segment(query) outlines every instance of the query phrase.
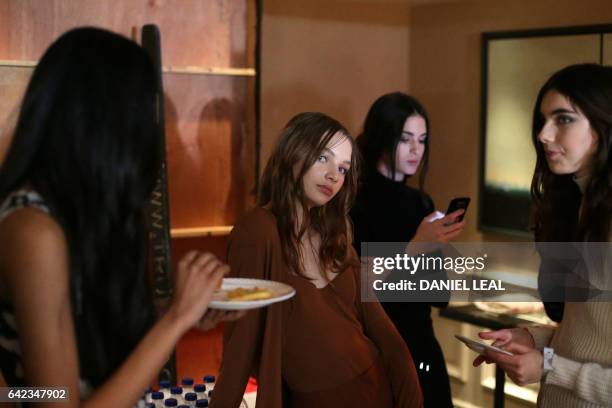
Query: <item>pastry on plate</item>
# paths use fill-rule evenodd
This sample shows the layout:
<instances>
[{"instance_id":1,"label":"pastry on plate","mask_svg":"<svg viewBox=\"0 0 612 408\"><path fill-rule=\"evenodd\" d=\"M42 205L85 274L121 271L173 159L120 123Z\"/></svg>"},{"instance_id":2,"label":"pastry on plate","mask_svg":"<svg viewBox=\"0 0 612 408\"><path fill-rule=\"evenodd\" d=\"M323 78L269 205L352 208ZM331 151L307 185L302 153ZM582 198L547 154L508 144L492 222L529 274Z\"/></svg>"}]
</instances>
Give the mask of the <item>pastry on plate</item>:
<instances>
[{"instance_id":1,"label":"pastry on plate","mask_svg":"<svg viewBox=\"0 0 612 408\"><path fill-rule=\"evenodd\" d=\"M230 301L246 301L268 299L273 297L273 293L268 289L256 287L250 288L245 288L239 287L234 289L227 292L227 299Z\"/></svg>"}]
</instances>

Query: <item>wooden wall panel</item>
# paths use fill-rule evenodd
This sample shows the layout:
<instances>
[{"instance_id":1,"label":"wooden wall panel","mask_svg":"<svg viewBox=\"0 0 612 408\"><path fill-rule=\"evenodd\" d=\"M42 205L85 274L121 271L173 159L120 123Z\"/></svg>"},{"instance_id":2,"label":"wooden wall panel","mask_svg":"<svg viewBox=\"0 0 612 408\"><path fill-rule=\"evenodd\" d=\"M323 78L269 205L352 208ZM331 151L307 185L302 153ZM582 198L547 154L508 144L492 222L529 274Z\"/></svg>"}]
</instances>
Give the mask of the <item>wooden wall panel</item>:
<instances>
[{"instance_id":1,"label":"wooden wall panel","mask_svg":"<svg viewBox=\"0 0 612 408\"><path fill-rule=\"evenodd\" d=\"M223 75L184 75L165 73L167 143L171 218L173 228L192 228L206 226L232 224L253 201L249 193L254 186L255 144L254 78ZM102 27L139 41L140 26L153 23L159 25L162 41L162 59L164 67L195 68L255 68L255 0L0 0L0 60L36 61L57 37L71 28L87 25ZM178 376L190 375L197 378L204 374L217 372L221 357L221 328L205 333L191 330L177 346L177 362ZM11 121L5 120L20 102L31 68L0 68L0 159L8 138L2 136ZM227 236L172 239L172 255L174 267L183 254L192 249L210 251L225 260Z\"/></svg>"},{"instance_id":2,"label":"wooden wall panel","mask_svg":"<svg viewBox=\"0 0 612 408\"><path fill-rule=\"evenodd\" d=\"M27 60L37 60L51 42L65 31L76 26L89 25L103 27L133 38L133 29L149 23L157 24L162 34L162 57L165 65L187 66L244 67L255 60L247 56L247 20L252 21L248 14L248 7L253 7L249 2L238 0L132 0L125 1L91 0L1 0L0 5L0 40L0 59Z\"/></svg>"},{"instance_id":3,"label":"wooden wall panel","mask_svg":"<svg viewBox=\"0 0 612 408\"><path fill-rule=\"evenodd\" d=\"M170 183L171 220L174 228L180 228L232 224L253 200L248 194L254 188L255 166L254 80L246 77L164 74L166 92L167 136ZM70 0L2 0L0 4L0 60L37 60L51 42L64 31L76 26L95 25L134 37L135 28L147 23L158 23L162 36L162 57L164 66L240 68L254 65L255 2L240 0L134 0L126 1L82 0L77 2ZM21 98L21 92L28 78L15 78L3 75L3 81L10 85L5 86L0 82L3 91L9 86L0 105L0 128L5 125L5 118ZM9 138L0 136L0 155Z\"/></svg>"},{"instance_id":4,"label":"wooden wall panel","mask_svg":"<svg viewBox=\"0 0 612 408\"><path fill-rule=\"evenodd\" d=\"M0 160L1 163L12 138L12 133L17 120L19 105L32 72L32 68L26 67L12 67L0 66Z\"/></svg>"},{"instance_id":5,"label":"wooden wall panel","mask_svg":"<svg viewBox=\"0 0 612 408\"><path fill-rule=\"evenodd\" d=\"M165 106L166 110L167 152L169 181L170 217L173 228L181 228L233 224L244 211L247 201L248 189L252 188L254 176L254 135L251 121L246 118L250 110L247 106L248 83L253 80L241 77L202 76L166 74L164 78L166 90Z\"/></svg>"},{"instance_id":6,"label":"wooden wall panel","mask_svg":"<svg viewBox=\"0 0 612 408\"><path fill-rule=\"evenodd\" d=\"M29 67L14 67L0 66L0 95L2 96L0 99L0 124L4 124L7 119L14 117L17 113L19 104L22 98L33 69Z\"/></svg>"},{"instance_id":7,"label":"wooden wall panel","mask_svg":"<svg viewBox=\"0 0 612 408\"><path fill-rule=\"evenodd\" d=\"M191 377L200 382L203 375L218 375L220 366L223 346L223 324L212 330L205 332L194 329L185 334L176 348L177 380L183 377ZM216 255L219 259L226 260L227 242L227 236L220 236L216 237L200 237L172 240L172 258L173 270L183 255L192 250L210 251Z\"/></svg>"}]
</instances>

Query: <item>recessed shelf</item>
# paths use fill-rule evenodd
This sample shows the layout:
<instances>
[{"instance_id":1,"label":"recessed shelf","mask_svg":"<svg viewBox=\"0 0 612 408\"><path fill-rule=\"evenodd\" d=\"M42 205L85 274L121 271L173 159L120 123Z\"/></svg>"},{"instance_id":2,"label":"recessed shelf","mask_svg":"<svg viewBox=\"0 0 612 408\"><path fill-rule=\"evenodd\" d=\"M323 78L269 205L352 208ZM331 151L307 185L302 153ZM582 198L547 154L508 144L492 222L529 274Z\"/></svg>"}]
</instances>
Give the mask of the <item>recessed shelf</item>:
<instances>
[{"instance_id":1,"label":"recessed shelf","mask_svg":"<svg viewBox=\"0 0 612 408\"><path fill-rule=\"evenodd\" d=\"M199 237L216 236L220 236L229 235L233 227L232 225L226 226L194 227L196 228L179 228L171 229L171 238L184 238Z\"/></svg>"},{"instance_id":2,"label":"recessed shelf","mask_svg":"<svg viewBox=\"0 0 612 408\"><path fill-rule=\"evenodd\" d=\"M0 60L0 66L17 67L31 68L36 67L37 63L37 61L20 60Z\"/></svg>"},{"instance_id":3,"label":"recessed shelf","mask_svg":"<svg viewBox=\"0 0 612 408\"><path fill-rule=\"evenodd\" d=\"M233 68L211 67L204 67L188 66L184 67L170 66L162 67L162 73L185 75L208 75L227 76L248 77L252 77L256 76L256 70L253 68ZM33 68L37 66L37 61L21 60L0 60L0 66L16 67Z\"/></svg>"},{"instance_id":4,"label":"recessed shelf","mask_svg":"<svg viewBox=\"0 0 612 408\"><path fill-rule=\"evenodd\" d=\"M162 73L193 75L208 75L231 76L252 77L256 76L256 70L253 68L231 68L209 67L194 67L192 66L182 67L167 66L162 68Z\"/></svg>"}]
</instances>

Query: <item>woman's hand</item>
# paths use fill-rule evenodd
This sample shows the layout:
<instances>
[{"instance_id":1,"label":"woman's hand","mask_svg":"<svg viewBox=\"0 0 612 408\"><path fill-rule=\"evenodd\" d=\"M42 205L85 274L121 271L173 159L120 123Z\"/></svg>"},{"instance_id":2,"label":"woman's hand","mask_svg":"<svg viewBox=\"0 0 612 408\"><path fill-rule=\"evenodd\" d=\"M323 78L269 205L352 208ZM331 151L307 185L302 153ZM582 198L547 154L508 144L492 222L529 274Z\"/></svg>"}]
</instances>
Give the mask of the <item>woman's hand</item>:
<instances>
[{"instance_id":1,"label":"woman's hand","mask_svg":"<svg viewBox=\"0 0 612 408\"><path fill-rule=\"evenodd\" d=\"M512 352L515 356L508 356L504 354L488 350L485 351L485 359L498 365L517 385L522 386L540 381L543 375L543 355L539 350L523 346L517 343L513 343L503 349Z\"/></svg>"},{"instance_id":2,"label":"woman's hand","mask_svg":"<svg viewBox=\"0 0 612 408\"><path fill-rule=\"evenodd\" d=\"M447 243L459 235L463 230L465 226L465 221L455 222L455 220L466 210L460 209L432 222L432 219L439 215L435 211L424 218L417 230L411 242L438 243L446 244Z\"/></svg>"},{"instance_id":3,"label":"woman's hand","mask_svg":"<svg viewBox=\"0 0 612 408\"><path fill-rule=\"evenodd\" d=\"M510 356L486 349L484 354L479 356L474 360L473 365L478 366L485 362L488 364L495 363L506 372L507 375L517 384L521 386L540 381L543 374L543 357L541 352L535 349L535 343L533 338L529 331L524 328L515 328L511 329L505 329L489 332L483 332L479 333L480 337L487 340L495 340L491 345L501 348L514 354L514 356Z\"/></svg>"},{"instance_id":4,"label":"woman's hand","mask_svg":"<svg viewBox=\"0 0 612 408\"><path fill-rule=\"evenodd\" d=\"M208 309L205 314L196 325L196 328L204 331L212 329L220 322L225 322L237 320L244 316L248 312L245 310L238 310L232 311L226 310L212 309Z\"/></svg>"},{"instance_id":5,"label":"woman's hand","mask_svg":"<svg viewBox=\"0 0 612 408\"><path fill-rule=\"evenodd\" d=\"M514 328L510 329L504 329L488 332L480 332L479 337L486 340L494 340L492 346L506 349L512 345L517 345L522 346L528 349L535 349L535 344L534 339L527 329L523 328ZM473 362L473 366L476 367L480 365L484 362L490 363L493 361L488 361L484 355L478 355Z\"/></svg>"},{"instance_id":6,"label":"woman's hand","mask_svg":"<svg viewBox=\"0 0 612 408\"><path fill-rule=\"evenodd\" d=\"M213 293L220 286L223 276L229 272L229 266L221 262L212 253L201 253L197 251L190 251L179 261L177 275L175 280L174 295L168 311L171 318L185 331L197 324L204 316Z\"/></svg>"}]
</instances>

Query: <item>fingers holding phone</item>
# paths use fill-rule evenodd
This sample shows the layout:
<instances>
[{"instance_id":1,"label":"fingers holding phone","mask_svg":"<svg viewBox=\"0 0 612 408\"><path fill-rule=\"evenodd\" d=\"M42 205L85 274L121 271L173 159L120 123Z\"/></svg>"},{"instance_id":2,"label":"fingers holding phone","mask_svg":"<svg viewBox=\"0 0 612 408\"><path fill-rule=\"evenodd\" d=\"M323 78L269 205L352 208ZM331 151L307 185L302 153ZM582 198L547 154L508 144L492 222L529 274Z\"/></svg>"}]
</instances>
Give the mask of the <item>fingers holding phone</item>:
<instances>
[{"instance_id":1,"label":"fingers holding phone","mask_svg":"<svg viewBox=\"0 0 612 408\"><path fill-rule=\"evenodd\" d=\"M415 235L412 240L412 242L441 243L446 244L461 233L465 225L463 221L449 225L445 225L446 222L452 219L449 215L432 222L428 221L427 216L420 224Z\"/></svg>"},{"instance_id":2,"label":"fingers holding phone","mask_svg":"<svg viewBox=\"0 0 612 408\"><path fill-rule=\"evenodd\" d=\"M465 226L463 219L470 201L470 197L458 197L451 200L445 216L438 211L435 211L425 217L419 226L415 235L411 242L418 242L441 243L446 244L459 235L463 230Z\"/></svg>"},{"instance_id":3,"label":"fingers holding phone","mask_svg":"<svg viewBox=\"0 0 612 408\"><path fill-rule=\"evenodd\" d=\"M444 233L444 242L448 242L460 235L465 227L464 217L470 202L470 197L456 197L451 200L447 209L445 216L439 220L445 228Z\"/></svg>"},{"instance_id":4,"label":"fingers holding phone","mask_svg":"<svg viewBox=\"0 0 612 408\"><path fill-rule=\"evenodd\" d=\"M450 225L458 222L462 222L468 207L471 200L469 197L456 197L451 200L445 215L450 219L445 220L445 225Z\"/></svg>"},{"instance_id":5,"label":"fingers holding phone","mask_svg":"<svg viewBox=\"0 0 612 408\"><path fill-rule=\"evenodd\" d=\"M443 224L443 241L441 242L447 243L451 241L460 235L463 231L465 227L465 221L457 221L459 222L454 222L450 224L446 225Z\"/></svg>"}]
</instances>

